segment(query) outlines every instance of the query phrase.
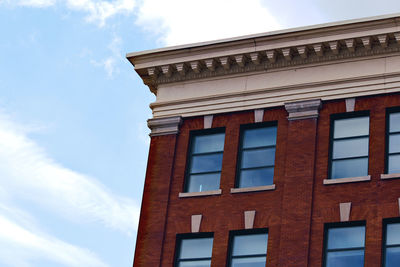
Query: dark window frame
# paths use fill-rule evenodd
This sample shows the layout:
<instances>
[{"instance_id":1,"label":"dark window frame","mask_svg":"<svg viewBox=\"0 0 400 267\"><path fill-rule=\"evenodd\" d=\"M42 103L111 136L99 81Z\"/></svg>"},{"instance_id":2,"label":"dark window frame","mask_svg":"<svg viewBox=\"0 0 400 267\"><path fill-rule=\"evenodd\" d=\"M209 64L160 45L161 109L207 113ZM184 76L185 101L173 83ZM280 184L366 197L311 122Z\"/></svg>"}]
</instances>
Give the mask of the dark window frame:
<instances>
[{"instance_id":1,"label":"dark window frame","mask_svg":"<svg viewBox=\"0 0 400 267\"><path fill-rule=\"evenodd\" d=\"M244 131L248 129L255 129L259 128L274 127L274 125L277 129L277 135L275 143L275 146L267 146L270 147L275 147L275 159L273 167L274 167L274 177L275 175L276 149L277 145L278 133L278 121L265 121L267 122L252 123L248 124L244 124L240 126L240 132L239 137L237 161L235 183L235 188L240 188L239 186L240 182L240 176L241 166L243 151ZM261 167L255 167L253 168L247 168L250 169L256 169Z\"/></svg>"},{"instance_id":2,"label":"dark window frame","mask_svg":"<svg viewBox=\"0 0 400 267\"><path fill-rule=\"evenodd\" d=\"M214 243L214 233L212 232L204 232L200 233L191 233L177 234L176 236L175 251L174 262L173 266L176 267L178 266L180 262L197 260L212 260L212 250L211 253L211 257L203 258L194 258L182 260L179 259L179 256L181 249L182 240L189 239L190 239L213 238L213 242L212 249L213 251Z\"/></svg>"},{"instance_id":3,"label":"dark window frame","mask_svg":"<svg viewBox=\"0 0 400 267\"><path fill-rule=\"evenodd\" d=\"M258 234L267 234L268 236L267 243L268 241L269 243L269 233L268 228L258 228L254 229L233 230L232 229L229 233L229 238L227 258L227 267L230 267L232 263L233 255L232 257L233 249L233 240L235 236L245 235ZM250 257L259 256L265 256L267 261L268 251L268 243L267 244L267 250L265 254L250 255L252 256ZM247 258L250 256L236 256L236 258Z\"/></svg>"},{"instance_id":4,"label":"dark window frame","mask_svg":"<svg viewBox=\"0 0 400 267\"><path fill-rule=\"evenodd\" d=\"M385 127L386 125L385 133L385 168L384 173L387 174L389 173L389 140L390 134L396 134L400 133L400 131L392 133L390 133L390 114L395 113L400 113L400 107L390 107L386 109L385 118ZM400 153L392 153L392 155L399 154L400 154Z\"/></svg>"},{"instance_id":5,"label":"dark window frame","mask_svg":"<svg viewBox=\"0 0 400 267\"><path fill-rule=\"evenodd\" d=\"M329 223L325 223L324 226L323 248L322 262L322 266L325 267L327 266L327 253L333 251L346 251L357 250L362 249L359 247L347 249L333 249L329 251L328 250L327 245L328 247L328 233L329 229L338 228L354 227L359 226L364 226L365 229L364 234L364 248L363 246L364 252L364 264L365 262L365 257L366 237L366 221L365 220L361 221L340 222Z\"/></svg>"},{"instance_id":6,"label":"dark window frame","mask_svg":"<svg viewBox=\"0 0 400 267\"><path fill-rule=\"evenodd\" d=\"M224 148L222 152L222 154L224 154L226 139L226 131L225 127L220 127L216 128L206 129L191 130L189 134L189 140L188 144L186 161L183 188L183 192L188 192L188 187L189 183L188 182L190 175L190 169L192 161L192 156L193 156L192 152L193 148L193 141L195 136L208 135L220 133L224 133L225 137L224 138ZM223 164L221 164L221 169L220 173L222 173Z\"/></svg>"},{"instance_id":7,"label":"dark window frame","mask_svg":"<svg viewBox=\"0 0 400 267\"><path fill-rule=\"evenodd\" d=\"M340 178L332 178L333 153L334 135L334 124L335 120L346 119L361 117L368 116L369 120L368 146L368 162L367 173L369 173L369 165L370 157L369 153L370 145L370 134L371 128L370 111L368 110L362 110L364 111L359 111L344 113L339 113L331 114L330 117L329 143L328 166L328 179L342 179ZM353 139L364 137L367 137L364 135L361 136L344 138L340 138L340 140ZM365 158L364 155L363 157L357 157L359 158ZM351 158L345 158L348 159L353 159Z\"/></svg>"},{"instance_id":8,"label":"dark window frame","mask_svg":"<svg viewBox=\"0 0 400 267\"><path fill-rule=\"evenodd\" d=\"M385 267L386 265L386 251L387 247L400 247L400 243L399 245L391 245L387 246L386 243L387 229L387 225L394 223L400 223L400 217L396 217L392 218L389 218L383 219L382 228L382 266Z\"/></svg>"}]
</instances>

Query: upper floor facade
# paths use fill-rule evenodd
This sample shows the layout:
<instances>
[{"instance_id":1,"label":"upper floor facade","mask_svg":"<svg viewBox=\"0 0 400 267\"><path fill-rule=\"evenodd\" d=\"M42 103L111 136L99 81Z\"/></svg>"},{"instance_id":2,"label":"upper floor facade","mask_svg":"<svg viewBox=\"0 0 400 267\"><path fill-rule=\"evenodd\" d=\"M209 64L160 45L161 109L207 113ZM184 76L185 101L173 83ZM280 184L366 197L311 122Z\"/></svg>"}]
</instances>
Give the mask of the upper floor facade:
<instances>
[{"instance_id":1,"label":"upper floor facade","mask_svg":"<svg viewBox=\"0 0 400 267\"><path fill-rule=\"evenodd\" d=\"M156 101L150 105L154 116L147 121L152 133L135 257L134 266L182 266L199 263L209 266L236 266L261 259L262 266L334 266L346 258L352 266L389 266L398 260L396 250L400 243L396 238L399 213L400 170L400 29L398 15L322 25L216 41L128 54L128 58L144 81L156 96ZM250 251L238 245L247 243L263 244ZM350 245L340 243L340 236L352 236ZM200 254L193 254L191 247L208 248Z\"/></svg>"}]
</instances>

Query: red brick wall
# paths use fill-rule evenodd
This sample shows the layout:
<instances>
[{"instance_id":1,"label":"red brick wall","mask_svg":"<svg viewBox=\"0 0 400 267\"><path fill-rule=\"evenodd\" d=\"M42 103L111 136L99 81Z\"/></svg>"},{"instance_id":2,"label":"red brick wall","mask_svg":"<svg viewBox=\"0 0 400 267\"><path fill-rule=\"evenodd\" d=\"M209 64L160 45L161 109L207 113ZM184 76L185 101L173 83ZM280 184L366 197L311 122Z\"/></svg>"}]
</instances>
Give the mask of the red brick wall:
<instances>
[{"instance_id":1,"label":"red brick wall","mask_svg":"<svg viewBox=\"0 0 400 267\"><path fill-rule=\"evenodd\" d=\"M366 267L380 266L381 258L382 219L399 216L397 200L400 195L400 180L380 180L380 175L384 170L385 143L385 115L387 107L400 106L400 94L357 98L355 110L370 110L369 174L373 178L368 182L328 185L322 185L328 174L328 165L330 114L345 113L345 100L324 102L318 120L312 119L288 122L285 108L265 109L264 121L278 121L278 128L274 182L277 190L249 193L231 194L230 189L234 187L239 139L240 125L254 122L254 111L218 115L214 116L213 127L225 127L226 133L220 186L223 195L215 196L184 198L177 197L183 189L190 130L203 129L203 117L184 119L175 145L175 135L152 137L135 258L135 266L172 266L174 258L176 235L180 233L190 233L191 214L203 214L200 232L214 232L214 241L212 259L212 266L216 267L225 266L228 249L229 230L244 229L243 212L247 210L257 210L254 228L269 228L269 233L267 266L322 266L324 223L339 221L339 202L352 202L352 207L350 220L366 220Z\"/></svg>"}]
</instances>

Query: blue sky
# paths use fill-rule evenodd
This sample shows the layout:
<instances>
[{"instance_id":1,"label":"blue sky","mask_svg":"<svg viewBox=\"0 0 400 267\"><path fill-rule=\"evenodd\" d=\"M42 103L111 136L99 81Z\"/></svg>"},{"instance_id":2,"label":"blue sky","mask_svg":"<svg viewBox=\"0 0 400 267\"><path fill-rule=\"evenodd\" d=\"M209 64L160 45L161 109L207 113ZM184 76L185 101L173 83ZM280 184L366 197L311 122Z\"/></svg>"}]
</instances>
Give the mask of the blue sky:
<instances>
[{"instance_id":1,"label":"blue sky","mask_svg":"<svg viewBox=\"0 0 400 267\"><path fill-rule=\"evenodd\" d=\"M176 0L165 1L155 0L0 0L0 249L0 266L131 266L133 257L149 142L146 120L152 116L148 105L156 99L143 84L125 57L126 53L154 48L334 21L400 12L400 5L395 1L327 1L213 0L192 1Z\"/></svg>"}]
</instances>

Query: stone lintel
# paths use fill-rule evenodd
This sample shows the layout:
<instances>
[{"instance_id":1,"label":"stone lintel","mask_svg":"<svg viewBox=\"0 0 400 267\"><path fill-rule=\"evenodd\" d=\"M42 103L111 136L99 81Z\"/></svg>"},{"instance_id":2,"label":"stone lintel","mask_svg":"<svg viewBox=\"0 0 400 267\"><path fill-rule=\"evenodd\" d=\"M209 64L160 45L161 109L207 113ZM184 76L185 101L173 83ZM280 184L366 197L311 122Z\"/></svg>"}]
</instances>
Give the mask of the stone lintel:
<instances>
[{"instance_id":1,"label":"stone lintel","mask_svg":"<svg viewBox=\"0 0 400 267\"><path fill-rule=\"evenodd\" d=\"M174 116L176 117L159 118L155 118L147 120L148 126L151 130L150 137L164 135L173 134L177 134L179 131L179 127L182 122L182 117L180 116Z\"/></svg>"},{"instance_id":2,"label":"stone lintel","mask_svg":"<svg viewBox=\"0 0 400 267\"><path fill-rule=\"evenodd\" d=\"M302 119L317 118L319 114L319 110L322 106L322 103L320 99L316 99L314 100L309 100L293 102L289 103L285 103L285 108L288 113L289 113L288 120L297 120Z\"/></svg>"}]
</instances>

